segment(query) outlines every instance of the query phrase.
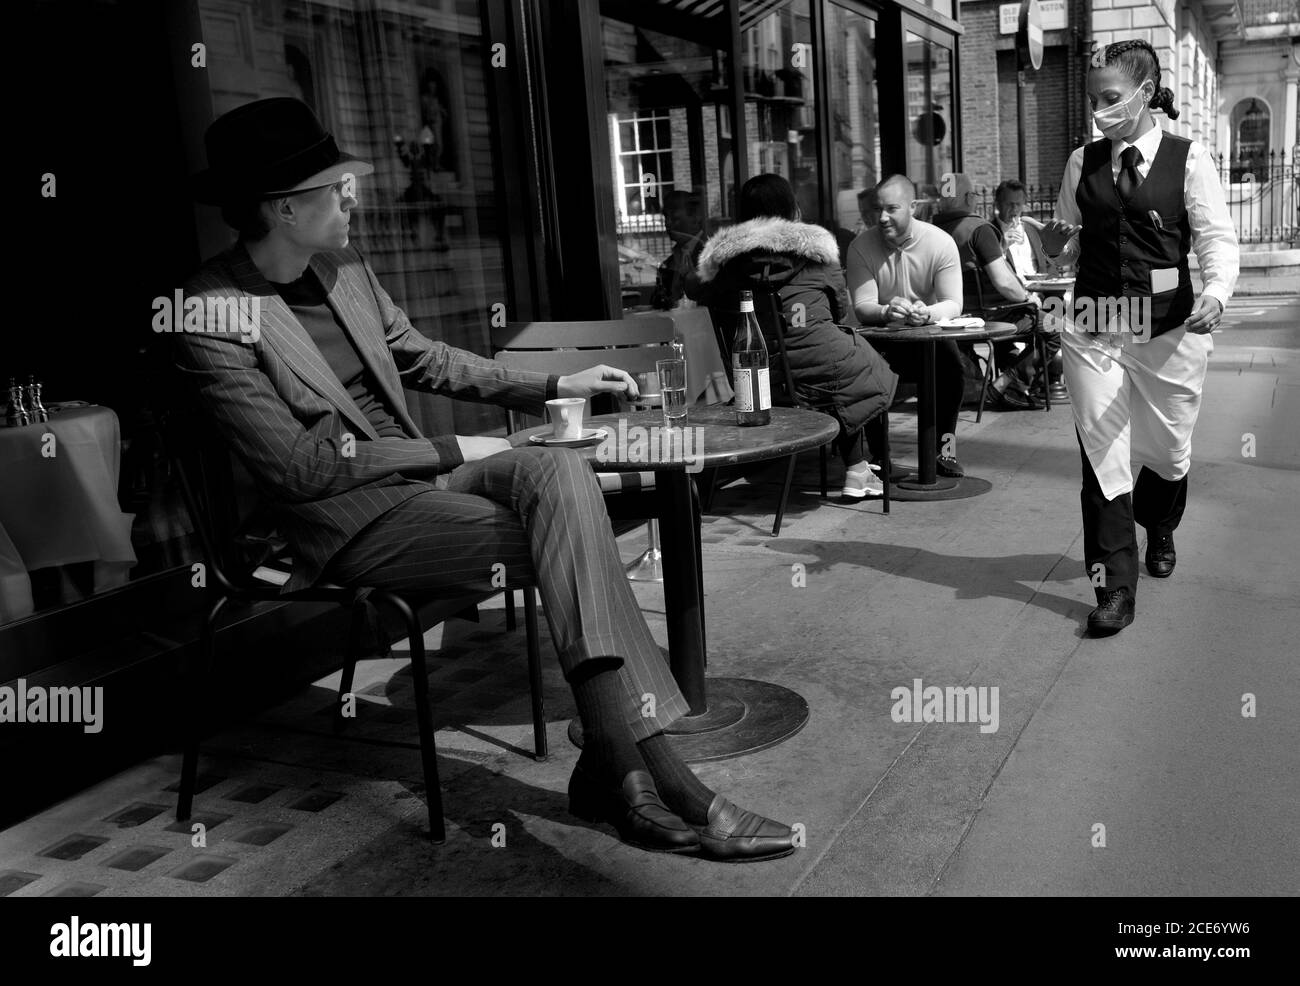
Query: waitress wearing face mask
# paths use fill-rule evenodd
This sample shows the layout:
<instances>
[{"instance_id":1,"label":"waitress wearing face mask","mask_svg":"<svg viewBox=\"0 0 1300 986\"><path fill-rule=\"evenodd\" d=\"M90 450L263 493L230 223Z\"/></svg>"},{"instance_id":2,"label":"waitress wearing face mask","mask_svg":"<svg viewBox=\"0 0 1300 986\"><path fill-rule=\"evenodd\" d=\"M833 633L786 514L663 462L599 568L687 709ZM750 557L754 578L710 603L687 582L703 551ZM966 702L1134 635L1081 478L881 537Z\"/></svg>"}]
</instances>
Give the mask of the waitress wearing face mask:
<instances>
[{"instance_id":1,"label":"waitress wearing face mask","mask_svg":"<svg viewBox=\"0 0 1300 986\"><path fill-rule=\"evenodd\" d=\"M1064 368L1082 454L1082 504L1086 565L1098 602L1087 621L1091 636L1114 634L1133 622L1139 568L1135 521L1147 530L1146 567L1154 578L1170 577L1176 560L1173 537L1186 505L1192 431L1199 409L1213 331L1219 323L1238 275L1238 242L1209 152L1198 143L1164 132L1151 116L1154 107L1176 120L1172 91L1160 86L1160 67L1153 49L1143 40L1111 43L1093 59L1087 86L1096 125L1104 137L1074 151L1067 164L1051 229L1073 235L1058 263L1078 260L1074 320L1061 334ZM1188 265L1189 249L1196 252L1203 288L1197 297ZM1098 312L1115 311L1116 302L1124 317L1096 318ZM1081 316L1091 300L1091 326Z\"/></svg>"}]
</instances>

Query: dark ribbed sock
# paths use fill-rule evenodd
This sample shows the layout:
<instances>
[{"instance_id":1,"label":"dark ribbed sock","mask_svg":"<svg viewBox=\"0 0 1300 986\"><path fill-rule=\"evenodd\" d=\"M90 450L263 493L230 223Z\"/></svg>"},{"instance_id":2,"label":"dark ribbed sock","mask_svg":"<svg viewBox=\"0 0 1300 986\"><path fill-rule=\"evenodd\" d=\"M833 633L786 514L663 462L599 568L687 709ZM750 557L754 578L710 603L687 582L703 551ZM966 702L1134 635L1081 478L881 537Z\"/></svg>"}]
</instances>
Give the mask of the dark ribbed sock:
<instances>
[{"instance_id":1,"label":"dark ribbed sock","mask_svg":"<svg viewBox=\"0 0 1300 986\"><path fill-rule=\"evenodd\" d=\"M570 680L583 729L583 751L579 761L583 767L605 783L618 786L629 772L647 769L626 721L626 692L617 678L622 659L601 659L585 661Z\"/></svg>"},{"instance_id":2,"label":"dark ribbed sock","mask_svg":"<svg viewBox=\"0 0 1300 986\"><path fill-rule=\"evenodd\" d=\"M666 736L659 733L636 744L642 758L649 768L664 804L689 824L706 824L708 810L716 795L698 779L691 769L672 749Z\"/></svg>"}]
</instances>

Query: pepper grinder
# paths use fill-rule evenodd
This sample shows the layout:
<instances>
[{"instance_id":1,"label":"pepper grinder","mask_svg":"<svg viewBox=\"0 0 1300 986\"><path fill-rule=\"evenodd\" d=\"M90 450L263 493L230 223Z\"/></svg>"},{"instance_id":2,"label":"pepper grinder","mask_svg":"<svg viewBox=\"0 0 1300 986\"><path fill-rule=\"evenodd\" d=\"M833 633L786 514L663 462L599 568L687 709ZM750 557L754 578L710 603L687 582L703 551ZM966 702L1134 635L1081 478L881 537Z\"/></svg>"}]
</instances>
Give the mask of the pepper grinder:
<instances>
[{"instance_id":1,"label":"pepper grinder","mask_svg":"<svg viewBox=\"0 0 1300 986\"><path fill-rule=\"evenodd\" d=\"M46 422L50 419L48 413L42 402L42 396L43 382L37 381L33 375L29 375L28 382L24 390L25 401L29 419L32 423L39 422Z\"/></svg>"},{"instance_id":2,"label":"pepper grinder","mask_svg":"<svg viewBox=\"0 0 1300 986\"><path fill-rule=\"evenodd\" d=\"M11 427L19 427L29 424L29 418L23 402L22 388L18 384L14 377L10 377L8 388L8 406L6 410L6 426Z\"/></svg>"}]
</instances>

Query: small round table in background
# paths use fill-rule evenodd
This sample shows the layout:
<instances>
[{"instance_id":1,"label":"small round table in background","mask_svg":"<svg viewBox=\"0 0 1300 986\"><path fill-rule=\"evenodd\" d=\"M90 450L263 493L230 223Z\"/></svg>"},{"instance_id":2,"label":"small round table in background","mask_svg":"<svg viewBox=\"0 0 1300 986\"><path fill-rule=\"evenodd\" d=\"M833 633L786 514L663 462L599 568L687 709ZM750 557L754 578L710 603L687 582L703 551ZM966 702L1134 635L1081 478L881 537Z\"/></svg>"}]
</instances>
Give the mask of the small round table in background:
<instances>
[{"instance_id":1,"label":"small round table in background","mask_svg":"<svg viewBox=\"0 0 1300 986\"><path fill-rule=\"evenodd\" d=\"M901 501L958 499L979 495L989 491L993 485L987 481L970 475L957 479L937 476L934 451L937 447L935 399L935 345L939 340L976 341L996 341L1017 336L1020 330L1012 323L988 321L979 329L944 328L938 325L887 327L853 327L857 333L872 342L892 343L901 342L920 344L923 348L923 364L918 386L918 472L891 482L891 497Z\"/></svg>"}]
</instances>

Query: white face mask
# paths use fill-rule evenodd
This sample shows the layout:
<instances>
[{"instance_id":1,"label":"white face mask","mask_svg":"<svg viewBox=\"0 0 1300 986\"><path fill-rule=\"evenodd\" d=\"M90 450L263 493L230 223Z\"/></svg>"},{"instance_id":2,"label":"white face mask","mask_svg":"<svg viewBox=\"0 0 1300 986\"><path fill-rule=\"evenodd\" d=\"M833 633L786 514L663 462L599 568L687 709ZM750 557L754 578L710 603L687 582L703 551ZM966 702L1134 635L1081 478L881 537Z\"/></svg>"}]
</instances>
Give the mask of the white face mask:
<instances>
[{"instance_id":1,"label":"white face mask","mask_svg":"<svg viewBox=\"0 0 1300 986\"><path fill-rule=\"evenodd\" d=\"M1113 139L1125 130L1140 117L1141 109L1149 100L1144 98L1145 83L1127 99L1093 112L1094 120L1099 130L1107 137ZM1134 104L1135 100L1140 100L1135 109Z\"/></svg>"}]
</instances>

